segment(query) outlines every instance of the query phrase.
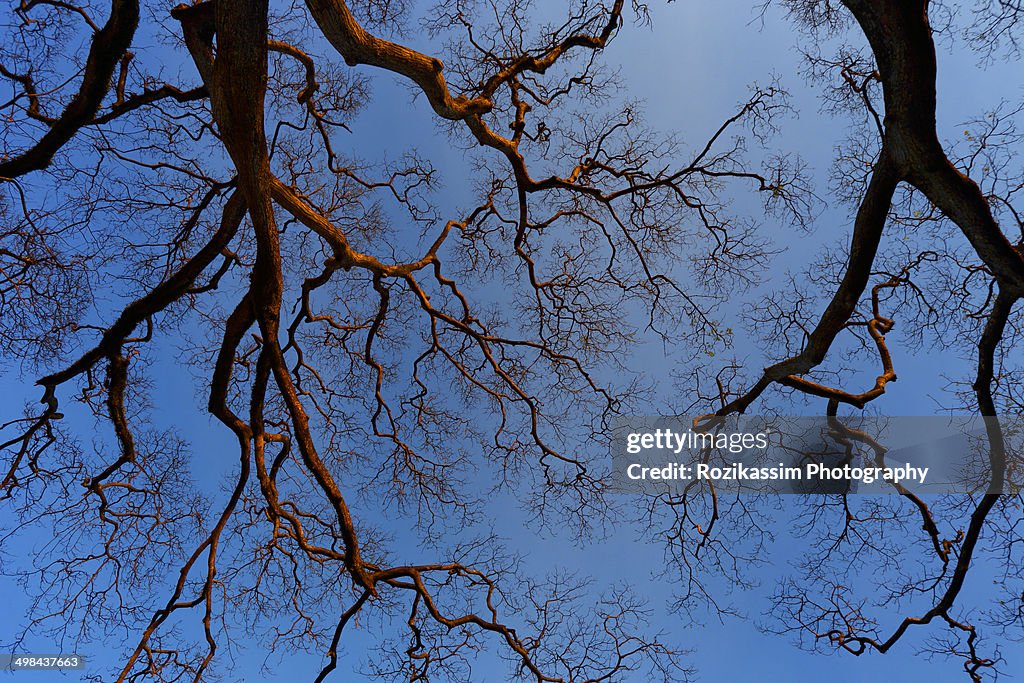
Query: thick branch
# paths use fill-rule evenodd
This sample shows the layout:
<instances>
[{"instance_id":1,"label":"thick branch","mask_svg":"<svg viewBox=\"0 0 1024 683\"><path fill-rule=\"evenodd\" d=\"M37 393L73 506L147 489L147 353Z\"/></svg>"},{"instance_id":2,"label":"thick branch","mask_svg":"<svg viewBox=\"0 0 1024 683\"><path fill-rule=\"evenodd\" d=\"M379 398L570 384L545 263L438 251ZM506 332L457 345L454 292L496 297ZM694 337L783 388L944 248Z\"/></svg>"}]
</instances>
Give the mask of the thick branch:
<instances>
[{"instance_id":1,"label":"thick branch","mask_svg":"<svg viewBox=\"0 0 1024 683\"><path fill-rule=\"evenodd\" d=\"M110 88L114 72L122 57L129 48L139 21L139 4L137 0L112 0L110 17L105 25L94 35L86 62L83 79L78 91L57 120L35 145L13 158L0 162L0 177L13 178L47 167L56 152L76 134L78 130L92 122Z\"/></svg>"}]
</instances>

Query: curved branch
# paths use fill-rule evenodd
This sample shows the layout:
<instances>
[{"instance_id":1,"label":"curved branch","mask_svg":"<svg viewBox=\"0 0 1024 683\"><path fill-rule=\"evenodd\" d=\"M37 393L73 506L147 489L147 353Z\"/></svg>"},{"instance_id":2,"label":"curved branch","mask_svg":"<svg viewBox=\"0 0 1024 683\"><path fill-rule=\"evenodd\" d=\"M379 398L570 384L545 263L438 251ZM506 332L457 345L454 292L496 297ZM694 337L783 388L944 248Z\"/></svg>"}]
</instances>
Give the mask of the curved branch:
<instances>
[{"instance_id":1,"label":"curved branch","mask_svg":"<svg viewBox=\"0 0 1024 683\"><path fill-rule=\"evenodd\" d=\"M73 137L81 128L92 122L110 88L115 69L130 46L139 21L139 0L112 0L110 17L105 25L93 37L86 63L83 79L78 91L60 116L35 145L15 157L0 162L0 177L13 178L48 167L55 153Z\"/></svg>"}]
</instances>

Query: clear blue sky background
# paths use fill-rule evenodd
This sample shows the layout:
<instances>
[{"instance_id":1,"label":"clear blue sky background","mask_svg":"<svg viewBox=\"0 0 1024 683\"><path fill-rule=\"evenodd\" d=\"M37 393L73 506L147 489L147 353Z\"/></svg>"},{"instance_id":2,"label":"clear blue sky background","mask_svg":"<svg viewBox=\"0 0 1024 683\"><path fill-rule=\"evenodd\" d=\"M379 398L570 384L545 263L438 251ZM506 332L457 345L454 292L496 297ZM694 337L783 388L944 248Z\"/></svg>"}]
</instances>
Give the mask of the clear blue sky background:
<instances>
[{"instance_id":1,"label":"clear blue sky background","mask_svg":"<svg viewBox=\"0 0 1024 683\"><path fill-rule=\"evenodd\" d=\"M769 12L763 27L750 4L740 0L690 1L654 7L652 28L627 25L606 54L607 61L620 67L628 98L644 101L647 120L655 130L674 132L695 144L708 136L747 94L747 85L779 75L792 93L800 118L786 121L777 147L802 154L813 170L820 194L826 198L826 175L845 124L819 112L818 92L802 80L795 30L775 12ZM786 533L793 503L786 502L778 512L779 534L767 566L757 570L763 589L732 598L751 618L726 620L705 616L701 627L685 626L660 605L671 600L673 586L662 576L662 547L638 539L638 530L627 525L592 543L574 544L553 532L539 539L528 531L528 521L511 501L500 500L496 531L528 555L528 564L585 569L604 584L627 581L652 600L657 625L673 635L670 639L694 651L690 659L703 681L770 681L827 680L837 683L884 680L965 681L957 661L929 660L915 653L922 640L911 638L884 657L873 653L860 657L804 653L783 637L761 634L756 626L768 606L765 594L799 554L802 541ZM354 124L358 147L366 158L395 157L414 146L442 171L453 206L461 199L462 152L448 144L422 97L411 104L408 89L391 76L374 74L374 101ZM235 465L231 440L205 416L190 408L205 391L205 382L179 370L174 346L158 341L154 393L162 403L157 421L193 427L203 436L194 443L196 476L214 492L219 476ZM1004 100L1022 96L1019 65L995 65L979 74L976 55L940 53L940 132L951 138L962 128L961 123ZM957 374L964 365L954 357L917 358L895 349L900 381L889 388L886 403L905 415L934 413L943 373ZM271 656L264 671L265 654L252 644L237 656L232 680L309 680L323 663L318 655ZM815 235L797 240L778 227L774 238L789 250L778 258L774 273L796 264L820 244L834 244L848 240L850 223L846 208L827 208L818 219ZM22 590L9 579L0 576L0 643L9 637L28 604ZM11 369L1 376L0 408L5 416L17 411L24 400L36 400L37 392ZM373 641L373 635L354 631L334 681L362 680L355 671L367 656L363 646ZM992 575L984 565L977 567L960 599L962 604L980 603L988 596ZM647 347L629 362L653 374L664 371L665 358ZM480 682L506 681L505 666L485 659L476 671ZM1019 644L1007 643L1002 648L1009 661L1005 674L1024 667L1024 653ZM755 346L739 338L735 352L753 368L764 361ZM76 675L24 673L0 675L0 680L75 680ZM98 660L106 658L102 643L87 643L77 647L80 653ZM7 556L23 554L40 541L26 533L17 548L3 548ZM662 405L652 405L649 413L659 413L672 403L671 386L666 386ZM45 639L34 642L39 652L55 650ZM751 196L748 210L758 212L758 199ZM415 557L415 547L402 554ZM710 359L709 372L719 367Z\"/></svg>"}]
</instances>

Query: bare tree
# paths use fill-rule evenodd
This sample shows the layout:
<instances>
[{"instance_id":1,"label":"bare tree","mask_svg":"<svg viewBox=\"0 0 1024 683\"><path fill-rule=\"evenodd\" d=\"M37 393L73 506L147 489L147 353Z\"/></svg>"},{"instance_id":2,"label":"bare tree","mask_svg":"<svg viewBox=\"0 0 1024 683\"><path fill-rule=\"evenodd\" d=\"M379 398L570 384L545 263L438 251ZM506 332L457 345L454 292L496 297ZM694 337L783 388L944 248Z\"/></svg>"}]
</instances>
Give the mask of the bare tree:
<instances>
[{"instance_id":1,"label":"bare tree","mask_svg":"<svg viewBox=\"0 0 1024 683\"><path fill-rule=\"evenodd\" d=\"M632 107L611 108L599 55L626 20L624 5L573 5L556 22L534 26L527 4L439 3L427 18L430 35L449 44L447 62L374 34L399 28L406 8L390 3L319 2L281 7L218 0L144 14L136 2L114 2L102 27L90 7L31 2L15 8L2 72L14 88L2 171L10 191L4 258L4 334L12 354L52 367L80 344L86 350L40 379L44 410L6 424L4 494L24 527L51 528L57 541L26 575L44 598L31 626L85 638L101 623L138 634L116 679L204 677L235 614L276 623L272 645L316 649L327 656L321 679L336 667L343 629L367 611L405 614L407 644L374 672L417 680L444 675L466 678L467 655L488 639L504 647L519 677L541 681L607 680L644 666L651 678L671 680L687 673L676 649L646 631L643 603L619 591L587 618L579 617L580 583L566 576L523 577L493 539L459 539L414 562L396 561L371 511L353 511L352 496L364 489L415 511L423 539L451 540L435 530L486 509L463 479L486 463L497 480L527 479L536 511L590 522L604 510L605 478L597 465L562 449L566 414L588 415L595 433L630 397L631 389L607 378L617 350L632 338L621 307L639 302L667 337L674 323L694 327L698 346L722 337L708 313L720 291L698 296L661 272L689 239L701 239L706 271L727 276L765 255L748 230L731 228L720 193L731 181L764 191L781 212L805 209L782 162L759 173L745 168L732 128L769 126L784 94L776 87L759 90L690 158L643 130ZM448 217L431 193L436 173L427 160L411 156L396 163L360 163L345 150L351 116L367 99L368 79L384 70L402 77L448 126L453 140L478 145L475 205ZM197 496L187 476L188 449L178 436L150 429L146 342L199 325L217 332L209 345L193 337L193 363L209 376L208 410L237 440L238 466L229 491L220 502ZM83 449L59 427L61 397L77 385L80 400L114 429L116 452ZM162 69L128 51L142 36L163 38L179 59L185 49L198 80L165 80ZM513 316L488 307L489 290L501 281L514 290ZM150 587L166 575L171 581L167 598L154 609ZM104 309L97 286L131 300ZM177 619L193 611L202 627L197 639ZM87 35L85 59L61 47ZM467 416L476 410L491 422L481 431ZM100 325L84 321L98 307Z\"/></svg>"},{"instance_id":2,"label":"bare tree","mask_svg":"<svg viewBox=\"0 0 1024 683\"><path fill-rule=\"evenodd\" d=\"M912 631L930 629L926 652L958 658L972 681L999 669L1001 638L1019 639L1024 595L1020 585L1020 495L997 495L1019 489L1019 448L1012 447L998 417L1019 414L1019 379L1010 352L1019 338L1019 315L1014 309L1024 290L1024 224L1020 220L1019 105L1006 105L969 123L961 140L942 145L937 124L937 36L946 33L973 43L985 60L1007 46L1015 59L1018 6L1014 3L974 3L966 25L950 21L950 8L935 2L809 0L780 3L794 21L809 33L808 76L826 85L826 107L856 122L835 163L835 194L854 208L853 231L844 250L812 264L784 290L769 296L750 321L778 355L761 373L747 380L736 362L720 372L693 404L720 416L746 412L780 389L791 399L820 399L825 415L835 419L843 406L859 410L882 404L887 386L898 378L887 336L898 324L907 330L900 340L909 349L973 354L975 373L967 382L951 377L956 400L944 408L986 416L989 475L980 497L927 500L903 489L899 499L858 499L841 496L807 501L799 523L809 549L796 574L783 580L774 596L772 632L795 634L806 647L844 650L855 655L891 650ZM689 572L692 595L709 600L696 569L713 565L738 576L762 557L768 532L765 511L747 500L724 501L697 486L681 496L667 496L653 504L648 520L668 525L675 560ZM969 572L986 554L997 559L995 609L960 601ZM844 443L859 441L874 449L881 465L886 451L868 435L846 430ZM721 520L739 516L748 520L738 547ZM995 637L981 645L983 623ZM829 292L818 314L816 292ZM877 368L873 381L864 377L866 368ZM664 503L673 513L659 514Z\"/></svg>"},{"instance_id":3,"label":"bare tree","mask_svg":"<svg viewBox=\"0 0 1024 683\"><path fill-rule=\"evenodd\" d=\"M320 653L323 680L337 667L348 629L374 618L389 626L368 674L407 680L472 680L473 653L490 645L509 661L513 677L533 681L678 680L690 673L683 652L651 624L642 598L618 589L593 606L583 577L527 573L495 537L462 534L462 525L492 514L479 474L523 498L540 522L586 528L607 519L613 505L603 458L573 444L606 440L610 418L642 407L645 387L618 359L644 333L703 357L729 341L717 307L776 255L759 222L733 212L731 197L756 192L771 223L808 230L816 216L812 187L798 158L761 151L790 103L779 83L757 88L706 140L681 142L647 130L634 106L619 102L605 52L625 25L649 20L644 5L580 0L558 10L522 2L439 1L414 25L415 8L386 0L313 0L292 4L211 0L172 8L112 0L104 22L89 5L23 0L11 12L0 54L0 74L11 88L0 169L6 191L0 261L0 335L10 357L40 376L41 405L4 424L2 497L16 521L8 535L41 528L54 538L21 574L36 600L28 630L75 642L115 631L133 633L118 671L102 680L202 680L216 675L233 637L268 627L269 647ZM1022 185L1012 163L1014 109L983 118L961 157L941 145L935 121L936 49L926 1L792 1L784 5L807 30L846 36L858 26L869 45L807 55L810 73L835 84L829 102L860 120L839 160L836 194L857 206L848 250L812 266L817 291L833 292L817 319L814 297L795 284L753 314L754 327L784 347L782 356L745 386L741 363L699 370L691 407L719 415L747 412L775 388L821 400L828 416L879 401L897 373L885 339L903 314L921 338L976 346L977 370L966 405L985 417L1015 411L1020 392L1004 355L1018 334L1014 305L1024 291L1024 259L1005 226L1024 231L1014 204ZM806 513L813 558L776 596L783 626L851 652L888 651L913 627L941 621L953 637L934 648L961 657L974 680L999 660L979 649L977 627L958 612L958 597L986 534L1010 576L1019 571L1019 498L994 494L931 504L907 492L897 503L816 497ZM765 505L697 487L653 501L648 519L684 572L683 610L693 598L718 606L703 574L720 570L740 581L766 550ZM456 207L441 196L437 169L422 155L364 161L356 119L375 81L399 77L465 155L473 200ZM194 484L189 469L206 453L189 427L164 432L150 425L162 406L151 347L177 339L189 367L206 381L205 408L238 447L230 480L220 496ZM891 597L929 601L886 632L847 591L844 575L898 563L902 548L881 527L919 534L932 565L888 590ZM1018 10L1007 3L980 3L968 32L982 47L1013 40ZM104 429L91 448L60 421L74 397ZM989 433L994 493L1013 475L999 428ZM387 510L405 511L414 521L415 551L390 538ZM842 335L863 343L841 368L816 375ZM846 388L846 376L869 363L882 369L868 388ZM913 233L921 248L880 249L892 233ZM1005 628L1020 626L1020 598L1002 618ZM952 247L951 227L970 249Z\"/></svg>"}]
</instances>

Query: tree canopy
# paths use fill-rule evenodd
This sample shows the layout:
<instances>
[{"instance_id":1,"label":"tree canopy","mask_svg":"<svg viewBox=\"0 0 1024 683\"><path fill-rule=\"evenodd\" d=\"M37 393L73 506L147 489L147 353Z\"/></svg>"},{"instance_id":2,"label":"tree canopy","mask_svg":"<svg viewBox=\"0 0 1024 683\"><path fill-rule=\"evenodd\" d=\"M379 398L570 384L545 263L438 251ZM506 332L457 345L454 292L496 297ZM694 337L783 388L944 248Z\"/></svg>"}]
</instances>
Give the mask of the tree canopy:
<instances>
[{"instance_id":1,"label":"tree canopy","mask_svg":"<svg viewBox=\"0 0 1024 683\"><path fill-rule=\"evenodd\" d=\"M751 16L781 12L799 37L804 73L751 73L749 94L710 131L663 132L649 125L617 69L616 40L675 9L623 2L312 0L206 0L186 5L19 0L6 12L0 74L7 89L0 169L0 338L10 377L35 386L36 400L0 421L5 572L20 578L34 602L15 645L41 633L65 643L101 642L117 650L116 671L90 672L97 680L207 680L231 673L232 642L257 636L268 648L320 657L320 679L343 676L351 631L378 625L367 674L395 680L471 680L482 648L508 661L509 678L536 681L683 680L692 674L680 628L653 623L641 589L621 587L596 595L585 577L556 568L540 575L488 528L504 515L497 497L516 499L534 532L567 527L579 537L619 524L624 515L662 546L679 595L677 611L729 613L711 576L745 587L770 556L779 504L768 497L721 496L711 483L644 499L639 513L609 486L608 429L617 416L648 413L663 387L636 358L655 346L675 359L672 406L679 414L711 416L802 410L831 417L862 411L902 412L886 400L903 352L941 358L949 374L940 409L994 418L1021 414L1018 301L1024 294L1024 213L1020 93L1007 84L1003 105L978 116L952 139L942 120L940 57L946 49L985 68L1018 59L1024 7L1000 0L954 4L923 0L784 0L750 5ZM785 523L803 530L807 556L773 594L769 630L813 648L886 653L922 629L932 638L925 649L958 661L972 681L994 675L1024 622L1020 495L1020 460L997 421L989 421L987 494L940 497L811 495L781 506ZM390 158L363 114L384 81L402 83L414 103L394 117L435 131L437 138ZM809 168L779 131L803 106L802 116L831 115L848 128L830 170ZM175 371L194 380L205 423L161 390ZM973 604L961 595L972 570L996 576L988 605ZM818 102L796 102L788 91L794 82L815 84ZM5 543L34 533L48 539L30 554ZM824 235L827 241L808 258L787 248ZM651 70L701 69L681 61Z\"/></svg>"}]
</instances>

